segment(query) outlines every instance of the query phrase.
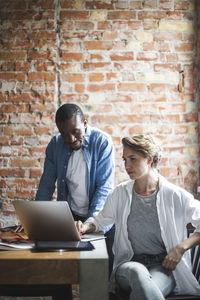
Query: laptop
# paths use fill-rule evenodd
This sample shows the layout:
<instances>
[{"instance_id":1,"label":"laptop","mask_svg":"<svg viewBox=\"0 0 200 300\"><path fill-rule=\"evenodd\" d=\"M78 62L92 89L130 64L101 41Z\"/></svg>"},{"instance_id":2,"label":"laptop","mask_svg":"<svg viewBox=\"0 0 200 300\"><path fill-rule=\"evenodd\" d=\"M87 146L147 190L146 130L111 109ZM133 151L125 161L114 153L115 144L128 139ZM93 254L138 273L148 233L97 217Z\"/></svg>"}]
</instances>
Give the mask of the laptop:
<instances>
[{"instance_id":1,"label":"laptop","mask_svg":"<svg viewBox=\"0 0 200 300\"><path fill-rule=\"evenodd\" d=\"M65 201L38 201L18 200L14 200L13 204L20 221L28 238L34 241L64 241L77 242L81 241L80 235L76 227L71 211L67 202Z\"/></svg>"}]
</instances>

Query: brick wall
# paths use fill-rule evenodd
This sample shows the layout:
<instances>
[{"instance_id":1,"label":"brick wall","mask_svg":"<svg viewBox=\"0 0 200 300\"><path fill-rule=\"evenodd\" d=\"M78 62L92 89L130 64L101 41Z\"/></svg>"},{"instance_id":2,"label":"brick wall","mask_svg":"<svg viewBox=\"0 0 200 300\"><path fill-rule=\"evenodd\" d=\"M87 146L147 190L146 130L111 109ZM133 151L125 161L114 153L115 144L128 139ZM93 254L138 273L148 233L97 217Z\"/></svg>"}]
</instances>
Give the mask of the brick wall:
<instances>
[{"instance_id":1,"label":"brick wall","mask_svg":"<svg viewBox=\"0 0 200 300\"><path fill-rule=\"evenodd\" d=\"M79 104L87 115L89 123L106 131L112 135L116 151L116 184L127 179L121 158L121 137L138 133L151 133L159 139L163 146L163 159L160 165L160 172L170 180L195 194L199 179L198 134L198 104L197 39L198 35L197 26L197 1L161 0L135 1L127 1L39 0L0 0L0 73L1 147L0 168L1 210L0 221L5 225L14 221L14 213L11 203L12 199L34 199L43 165L45 147L55 132L54 115L57 108L66 101Z\"/></svg>"}]
</instances>

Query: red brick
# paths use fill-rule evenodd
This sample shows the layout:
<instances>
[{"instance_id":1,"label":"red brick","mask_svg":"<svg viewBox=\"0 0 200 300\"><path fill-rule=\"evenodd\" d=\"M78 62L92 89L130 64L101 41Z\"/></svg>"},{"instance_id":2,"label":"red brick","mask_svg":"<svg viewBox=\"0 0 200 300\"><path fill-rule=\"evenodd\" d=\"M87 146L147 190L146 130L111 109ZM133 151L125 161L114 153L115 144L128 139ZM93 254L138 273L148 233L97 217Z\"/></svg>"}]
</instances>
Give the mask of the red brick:
<instances>
[{"instance_id":1,"label":"red brick","mask_svg":"<svg viewBox=\"0 0 200 300\"><path fill-rule=\"evenodd\" d=\"M189 6L190 2L188 1L176 1L174 4L175 10L188 10L189 8Z\"/></svg>"},{"instance_id":2,"label":"red brick","mask_svg":"<svg viewBox=\"0 0 200 300\"><path fill-rule=\"evenodd\" d=\"M109 81L116 81L118 78L119 77L117 73L107 73L106 76L106 80Z\"/></svg>"},{"instance_id":3,"label":"red brick","mask_svg":"<svg viewBox=\"0 0 200 300\"><path fill-rule=\"evenodd\" d=\"M97 85L93 84L94 85L90 84L88 86L88 91L92 92L96 92L109 91L114 91L115 89L115 85L113 84L100 84L102 85L98 84L100 85L95 84Z\"/></svg>"},{"instance_id":4,"label":"red brick","mask_svg":"<svg viewBox=\"0 0 200 300\"><path fill-rule=\"evenodd\" d=\"M108 12L107 19L108 17L108 20L122 19L125 20L135 19L136 17L136 12L132 11L114 11L112 12Z\"/></svg>"},{"instance_id":5,"label":"red brick","mask_svg":"<svg viewBox=\"0 0 200 300\"><path fill-rule=\"evenodd\" d=\"M96 0L91 2L87 1L86 0L85 6L86 4L86 9L96 9L94 10L98 9L113 10L114 8L114 7L113 3L107 3L104 1L96 1Z\"/></svg>"},{"instance_id":6,"label":"red brick","mask_svg":"<svg viewBox=\"0 0 200 300\"><path fill-rule=\"evenodd\" d=\"M133 58L133 52L124 52L126 53L122 52L117 52L119 53L114 53L110 55L111 60L118 61L118 60L120 61L129 60L133 60L134 56Z\"/></svg>"},{"instance_id":7,"label":"red brick","mask_svg":"<svg viewBox=\"0 0 200 300\"><path fill-rule=\"evenodd\" d=\"M170 62L175 62L180 61L178 59L178 55L174 53L166 55L167 61Z\"/></svg>"},{"instance_id":8,"label":"red brick","mask_svg":"<svg viewBox=\"0 0 200 300\"><path fill-rule=\"evenodd\" d=\"M71 61L69 62L74 61L82 61L84 59L84 55L81 53L65 53L63 52L61 56L61 60L64 61Z\"/></svg>"},{"instance_id":9,"label":"red brick","mask_svg":"<svg viewBox=\"0 0 200 300\"><path fill-rule=\"evenodd\" d=\"M40 135L49 134L50 134L50 128L48 127L37 126L35 129L35 133Z\"/></svg>"},{"instance_id":10,"label":"red brick","mask_svg":"<svg viewBox=\"0 0 200 300\"><path fill-rule=\"evenodd\" d=\"M181 43L177 46L176 44L175 49L175 51L180 52L184 52L193 51L194 47L194 44L192 43Z\"/></svg>"},{"instance_id":11,"label":"red brick","mask_svg":"<svg viewBox=\"0 0 200 300\"><path fill-rule=\"evenodd\" d=\"M194 114L190 113L187 113L189 114L185 114L182 116L183 122L197 122L197 113L192 113Z\"/></svg>"},{"instance_id":12,"label":"red brick","mask_svg":"<svg viewBox=\"0 0 200 300\"><path fill-rule=\"evenodd\" d=\"M0 176L5 177L24 177L25 175L25 170L23 169L1 169L0 172Z\"/></svg>"},{"instance_id":13,"label":"red brick","mask_svg":"<svg viewBox=\"0 0 200 300\"><path fill-rule=\"evenodd\" d=\"M37 167L38 163L38 160L34 158L11 158L10 165L12 167L19 167L17 168L23 167L27 168L32 167Z\"/></svg>"},{"instance_id":14,"label":"red brick","mask_svg":"<svg viewBox=\"0 0 200 300\"><path fill-rule=\"evenodd\" d=\"M4 114L0 114L0 123L3 124L7 124L9 120L9 116Z\"/></svg>"},{"instance_id":15,"label":"red brick","mask_svg":"<svg viewBox=\"0 0 200 300\"><path fill-rule=\"evenodd\" d=\"M100 54L91 54L90 57L91 62L93 60L98 61L102 61L104 59L102 55Z\"/></svg>"},{"instance_id":16,"label":"red brick","mask_svg":"<svg viewBox=\"0 0 200 300\"><path fill-rule=\"evenodd\" d=\"M181 12L173 11L168 11L167 13L168 19L175 20L181 20L182 18L182 13Z\"/></svg>"},{"instance_id":17,"label":"red brick","mask_svg":"<svg viewBox=\"0 0 200 300\"><path fill-rule=\"evenodd\" d=\"M142 10L143 8L143 1L130 1L130 8L133 9Z\"/></svg>"},{"instance_id":18,"label":"red brick","mask_svg":"<svg viewBox=\"0 0 200 300\"><path fill-rule=\"evenodd\" d=\"M176 85L164 84L150 84L149 87L150 91L159 93L165 91L177 92L178 91L178 87Z\"/></svg>"},{"instance_id":19,"label":"red brick","mask_svg":"<svg viewBox=\"0 0 200 300\"><path fill-rule=\"evenodd\" d=\"M157 7L157 1L153 0L147 0L149 1L144 1L144 8L147 9L156 9Z\"/></svg>"},{"instance_id":20,"label":"red brick","mask_svg":"<svg viewBox=\"0 0 200 300\"><path fill-rule=\"evenodd\" d=\"M165 19L167 17L167 13L163 11L164 12L160 11L155 11L151 12L145 11L141 11L143 12L139 12L138 15L138 19L141 20L150 19L154 19L158 20L161 19Z\"/></svg>"},{"instance_id":21,"label":"red brick","mask_svg":"<svg viewBox=\"0 0 200 300\"><path fill-rule=\"evenodd\" d=\"M31 157L32 156L40 156L45 154L45 151L46 147L32 147L30 150Z\"/></svg>"},{"instance_id":22,"label":"red brick","mask_svg":"<svg viewBox=\"0 0 200 300\"><path fill-rule=\"evenodd\" d=\"M5 1L7 2L1 1L0 4L0 9L4 10L9 8L10 10L19 9L24 9L26 6L26 1L24 0L18 0L17 2L13 1Z\"/></svg>"},{"instance_id":23,"label":"red brick","mask_svg":"<svg viewBox=\"0 0 200 300\"><path fill-rule=\"evenodd\" d=\"M89 19L89 11L61 11L60 14L61 21L62 19L77 20L85 20Z\"/></svg>"},{"instance_id":24,"label":"red brick","mask_svg":"<svg viewBox=\"0 0 200 300\"><path fill-rule=\"evenodd\" d=\"M0 93L0 103L2 103L6 101L7 95L2 93Z\"/></svg>"},{"instance_id":25,"label":"red brick","mask_svg":"<svg viewBox=\"0 0 200 300\"><path fill-rule=\"evenodd\" d=\"M42 169L30 169L30 178L40 178L42 174Z\"/></svg>"},{"instance_id":26,"label":"red brick","mask_svg":"<svg viewBox=\"0 0 200 300\"><path fill-rule=\"evenodd\" d=\"M17 105L11 104L3 104L1 107L1 111L5 113L10 113L14 112L19 113L17 112L23 113L28 112L28 105L26 104L21 104Z\"/></svg>"},{"instance_id":27,"label":"red brick","mask_svg":"<svg viewBox=\"0 0 200 300\"><path fill-rule=\"evenodd\" d=\"M102 73L90 73L89 76L89 81L103 81L104 77Z\"/></svg>"},{"instance_id":28,"label":"red brick","mask_svg":"<svg viewBox=\"0 0 200 300\"><path fill-rule=\"evenodd\" d=\"M180 125L182 124L178 125L175 127L175 132L176 136L178 134L184 134L182 135L188 134L188 127L185 125Z\"/></svg>"},{"instance_id":29,"label":"red brick","mask_svg":"<svg viewBox=\"0 0 200 300\"><path fill-rule=\"evenodd\" d=\"M53 62L36 62L34 65L36 70L39 71L55 71L56 69L56 64Z\"/></svg>"},{"instance_id":30,"label":"red brick","mask_svg":"<svg viewBox=\"0 0 200 300\"><path fill-rule=\"evenodd\" d=\"M122 83L118 85L119 92L120 91L137 91L139 92L146 91L147 88L145 84L135 83Z\"/></svg>"},{"instance_id":31,"label":"red brick","mask_svg":"<svg viewBox=\"0 0 200 300\"><path fill-rule=\"evenodd\" d=\"M25 81L26 75L25 73L10 73L6 72L8 73L0 73L0 79L3 80L8 80L6 81L12 80Z\"/></svg>"},{"instance_id":32,"label":"red brick","mask_svg":"<svg viewBox=\"0 0 200 300\"><path fill-rule=\"evenodd\" d=\"M161 168L160 171L161 175L165 177L170 177L177 176L177 170L176 166L175 168L170 167L172 168Z\"/></svg>"},{"instance_id":33,"label":"red brick","mask_svg":"<svg viewBox=\"0 0 200 300\"><path fill-rule=\"evenodd\" d=\"M86 41L88 42L84 42L84 46L86 50L111 50L112 48L112 42L102 41Z\"/></svg>"},{"instance_id":34,"label":"red brick","mask_svg":"<svg viewBox=\"0 0 200 300\"><path fill-rule=\"evenodd\" d=\"M154 51L156 47L154 42L146 42L144 43L143 44L143 50L146 51Z\"/></svg>"},{"instance_id":35,"label":"red brick","mask_svg":"<svg viewBox=\"0 0 200 300\"><path fill-rule=\"evenodd\" d=\"M13 61L24 60L26 59L26 52L24 51L12 51L14 52L8 51L10 52L0 52L0 60L6 61L5 60L9 61Z\"/></svg>"},{"instance_id":36,"label":"red brick","mask_svg":"<svg viewBox=\"0 0 200 300\"><path fill-rule=\"evenodd\" d=\"M28 60L50 60L56 57L56 54L50 53L49 51L41 52L41 53L37 51L30 51L28 54Z\"/></svg>"},{"instance_id":37,"label":"red brick","mask_svg":"<svg viewBox=\"0 0 200 300\"><path fill-rule=\"evenodd\" d=\"M127 103L125 102L130 102L132 101L132 97L130 95L118 94L110 94L112 95L107 95L107 101L112 102L122 102Z\"/></svg>"},{"instance_id":38,"label":"red brick","mask_svg":"<svg viewBox=\"0 0 200 300\"><path fill-rule=\"evenodd\" d=\"M93 30L94 28L94 24L91 22L75 22L75 29L78 30Z\"/></svg>"},{"instance_id":39,"label":"red brick","mask_svg":"<svg viewBox=\"0 0 200 300\"><path fill-rule=\"evenodd\" d=\"M8 41L10 42L4 42L3 47L3 49L8 50L29 50L33 47L33 43L31 42L24 43L24 41L14 41L12 42Z\"/></svg>"},{"instance_id":40,"label":"red brick","mask_svg":"<svg viewBox=\"0 0 200 300\"><path fill-rule=\"evenodd\" d=\"M61 0L60 4L61 8L69 9L72 8L70 9L74 8L74 1L72 0Z\"/></svg>"},{"instance_id":41,"label":"red brick","mask_svg":"<svg viewBox=\"0 0 200 300\"><path fill-rule=\"evenodd\" d=\"M31 81L55 81L55 73L45 72L32 72L28 74L28 80Z\"/></svg>"},{"instance_id":42,"label":"red brick","mask_svg":"<svg viewBox=\"0 0 200 300\"><path fill-rule=\"evenodd\" d=\"M154 70L157 72L168 70L166 71L175 71L180 72L181 70L181 65L179 64L155 64L154 66Z\"/></svg>"},{"instance_id":43,"label":"red brick","mask_svg":"<svg viewBox=\"0 0 200 300\"><path fill-rule=\"evenodd\" d=\"M22 188L33 188L37 187L37 182L35 180L33 181L29 179L11 179L7 184L8 188L17 188L17 190L20 190Z\"/></svg>"},{"instance_id":44,"label":"red brick","mask_svg":"<svg viewBox=\"0 0 200 300\"><path fill-rule=\"evenodd\" d=\"M195 170L189 170L184 179L184 186L186 186L190 187L191 192L196 194L197 188L197 174Z\"/></svg>"},{"instance_id":45,"label":"red brick","mask_svg":"<svg viewBox=\"0 0 200 300\"><path fill-rule=\"evenodd\" d=\"M83 63L83 66L84 70L91 71L100 70L104 71L112 69L111 68L111 63L109 62L98 62L96 63Z\"/></svg>"},{"instance_id":46,"label":"red brick","mask_svg":"<svg viewBox=\"0 0 200 300\"><path fill-rule=\"evenodd\" d=\"M30 0L28 1L29 7L29 8L34 9L34 8L47 9L54 9L54 1L52 0L47 0L49 1L43 0L36 1L32 0L30 2Z\"/></svg>"},{"instance_id":47,"label":"red brick","mask_svg":"<svg viewBox=\"0 0 200 300\"><path fill-rule=\"evenodd\" d=\"M159 6L157 6L161 9L165 10L169 10L173 8L172 5L172 1L160 0Z\"/></svg>"},{"instance_id":48,"label":"red brick","mask_svg":"<svg viewBox=\"0 0 200 300\"><path fill-rule=\"evenodd\" d=\"M33 135L33 129L26 126L17 126L13 127L9 126L10 127L5 127L4 130L4 134L7 135L26 135L30 136Z\"/></svg>"},{"instance_id":49,"label":"red brick","mask_svg":"<svg viewBox=\"0 0 200 300\"><path fill-rule=\"evenodd\" d=\"M33 198L31 196L31 191L29 188L28 190L26 189L19 188L21 189L17 189L15 192L15 198L19 199L23 199L25 200Z\"/></svg>"},{"instance_id":50,"label":"red brick","mask_svg":"<svg viewBox=\"0 0 200 300\"><path fill-rule=\"evenodd\" d=\"M143 26L144 30L156 30L157 28L157 22L154 20L144 20L143 22Z\"/></svg>"},{"instance_id":51,"label":"red brick","mask_svg":"<svg viewBox=\"0 0 200 300\"><path fill-rule=\"evenodd\" d=\"M9 94L8 97L8 102L18 103L23 102L21 103L25 102L29 103L31 102L35 102L36 100L34 95L30 93L25 93L21 94Z\"/></svg>"},{"instance_id":52,"label":"red brick","mask_svg":"<svg viewBox=\"0 0 200 300\"><path fill-rule=\"evenodd\" d=\"M158 45L158 51L163 52L170 52L170 45L167 43L162 43Z\"/></svg>"},{"instance_id":53,"label":"red brick","mask_svg":"<svg viewBox=\"0 0 200 300\"><path fill-rule=\"evenodd\" d=\"M153 61L158 60L158 54L153 52L139 52L137 55L136 59L138 60L149 61Z\"/></svg>"},{"instance_id":54,"label":"red brick","mask_svg":"<svg viewBox=\"0 0 200 300\"><path fill-rule=\"evenodd\" d=\"M28 38L31 40L45 40L45 41L50 39L51 40L55 40L56 38L56 32L52 31L43 31L33 32L32 30L32 32L28 34Z\"/></svg>"},{"instance_id":55,"label":"red brick","mask_svg":"<svg viewBox=\"0 0 200 300\"><path fill-rule=\"evenodd\" d=\"M110 21L102 21L98 22L98 26L97 24L99 30L108 30L112 29L112 26Z\"/></svg>"},{"instance_id":56,"label":"red brick","mask_svg":"<svg viewBox=\"0 0 200 300\"><path fill-rule=\"evenodd\" d=\"M85 89L85 85L83 84L75 84L74 88L75 92L80 93L84 93Z\"/></svg>"},{"instance_id":57,"label":"red brick","mask_svg":"<svg viewBox=\"0 0 200 300\"><path fill-rule=\"evenodd\" d=\"M88 94L62 94L60 98L61 102L62 103L71 102L84 103L88 103L89 98Z\"/></svg>"},{"instance_id":58,"label":"red brick","mask_svg":"<svg viewBox=\"0 0 200 300\"><path fill-rule=\"evenodd\" d=\"M61 79L62 81L77 82L82 82L84 81L84 77L86 77L82 74L74 74L76 73L72 74L68 73L69 74L65 74L61 75Z\"/></svg>"},{"instance_id":59,"label":"red brick","mask_svg":"<svg viewBox=\"0 0 200 300\"><path fill-rule=\"evenodd\" d=\"M0 141L0 145L3 146L8 146L9 144L10 139L9 138L5 136L1 136Z\"/></svg>"},{"instance_id":60,"label":"red brick","mask_svg":"<svg viewBox=\"0 0 200 300\"><path fill-rule=\"evenodd\" d=\"M128 25L128 29L137 30L141 29L142 27L142 22L140 21L129 21L127 25Z\"/></svg>"},{"instance_id":61,"label":"red brick","mask_svg":"<svg viewBox=\"0 0 200 300\"><path fill-rule=\"evenodd\" d=\"M177 40L175 41L180 40L181 42L182 38L182 34L181 33L167 32L156 32L154 36L154 40L157 41L168 41Z\"/></svg>"}]
</instances>

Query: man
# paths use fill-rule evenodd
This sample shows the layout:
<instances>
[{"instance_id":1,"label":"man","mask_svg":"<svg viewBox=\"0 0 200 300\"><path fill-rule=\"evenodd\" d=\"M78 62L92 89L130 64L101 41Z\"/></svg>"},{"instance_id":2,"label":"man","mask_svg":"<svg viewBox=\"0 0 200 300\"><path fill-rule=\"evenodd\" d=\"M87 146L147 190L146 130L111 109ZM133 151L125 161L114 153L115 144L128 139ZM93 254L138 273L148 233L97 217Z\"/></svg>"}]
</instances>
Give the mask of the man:
<instances>
[{"instance_id":1,"label":"man","mask_svg":"<svg viewBox=\"0 0 200 300\"><path fill-rule=\"evenodd\" d=\"M75 220L84 220L100 210L103 206L106 200L109 191L113 188L114 180L114 154L113 145L110 136L99 129L89 126L80 107L74 104L66 103L57 110L55 119L59 134L53 137L46 149L46 156L44 165L44 169L36 196L36 200L51 200L55 189L55 184L57 180L57 201L67 201L72 211Z\"/></svg>"}]
</instances>

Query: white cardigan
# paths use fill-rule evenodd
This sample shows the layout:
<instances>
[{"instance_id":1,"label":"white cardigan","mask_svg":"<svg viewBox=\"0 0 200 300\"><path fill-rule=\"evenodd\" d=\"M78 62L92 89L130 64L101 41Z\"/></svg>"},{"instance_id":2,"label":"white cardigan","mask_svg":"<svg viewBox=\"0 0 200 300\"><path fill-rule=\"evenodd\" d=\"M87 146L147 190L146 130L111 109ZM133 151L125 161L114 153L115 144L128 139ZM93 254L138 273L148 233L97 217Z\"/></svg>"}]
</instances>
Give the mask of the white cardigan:
<instances>
[{"instance_id":1,"label":"white cardigan","mask_svg":"<svg viewBox=\"0 0 200 300\"><path fill-rule=\"evenodd\" d=\"M183 189L167 181L164 177L160 176L159 179L159 190L157 194L157 210L161 231L161 235L166 248L167 252L171 251L175 247L181 242L187 238L187 233L186 224L191 223L196 229L196 231L200 232L200 201L194 199L192 195ZM90 218L85 222L93 222L96 227L96 231L102 231L107 226L115 222L116 230L113 246L114 258L113 271L111 277L110 288L113 292L115 288L115 272L117 267L124 262L130 261L134 254L128 237L127 224L127 219L130 212L133 185L134 181L130 180L117 186L109 195L102 211L93 217L95 218ZM191 270L191 266L190 251L186 251L173 273L176 282L176 286L174 290L175 294L182 294L187 293L189 294L200 295L200 287Z\"/></svg>"}]
</instances>

